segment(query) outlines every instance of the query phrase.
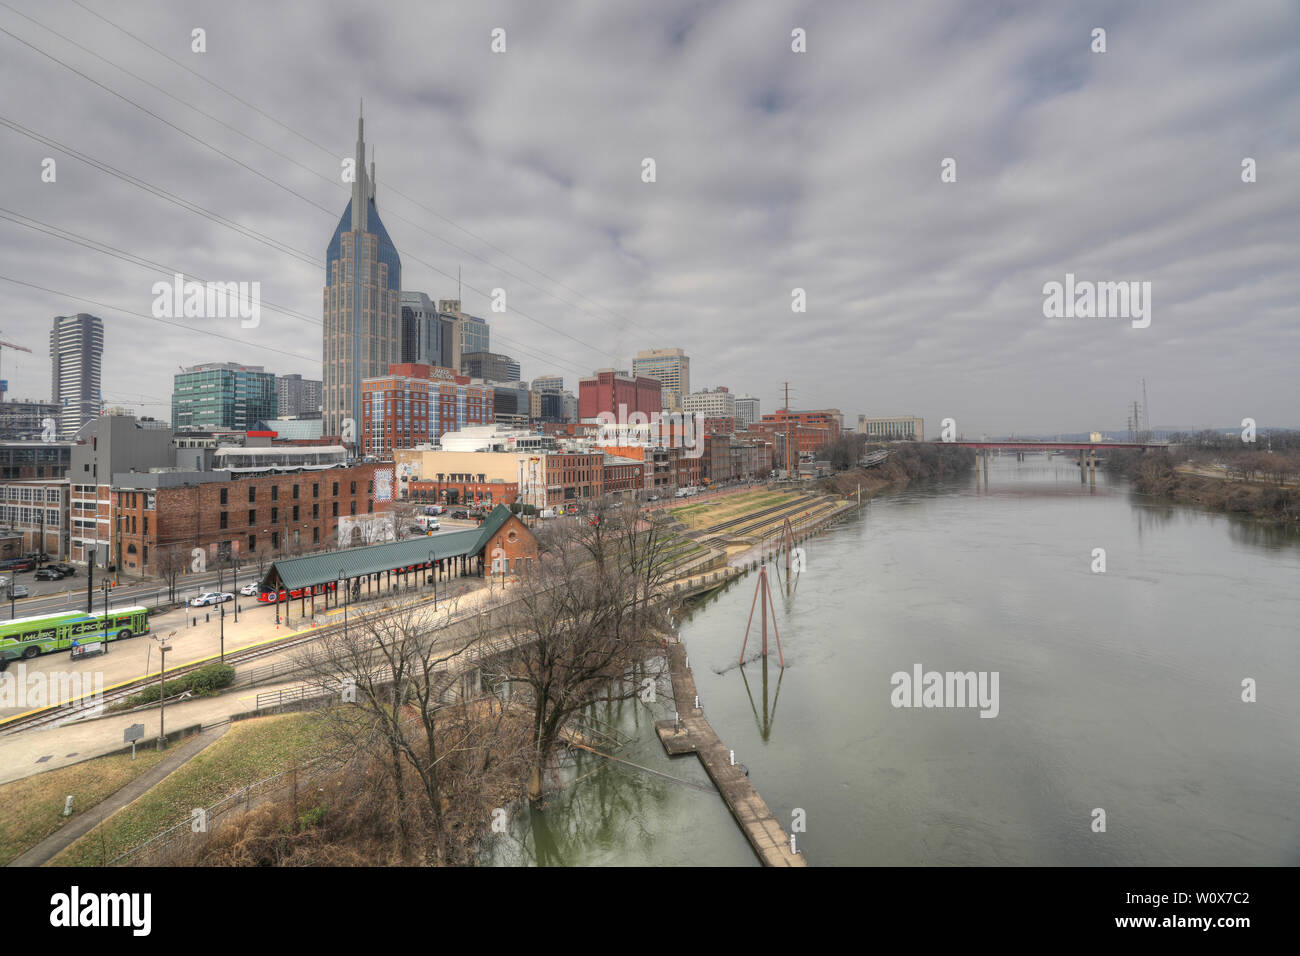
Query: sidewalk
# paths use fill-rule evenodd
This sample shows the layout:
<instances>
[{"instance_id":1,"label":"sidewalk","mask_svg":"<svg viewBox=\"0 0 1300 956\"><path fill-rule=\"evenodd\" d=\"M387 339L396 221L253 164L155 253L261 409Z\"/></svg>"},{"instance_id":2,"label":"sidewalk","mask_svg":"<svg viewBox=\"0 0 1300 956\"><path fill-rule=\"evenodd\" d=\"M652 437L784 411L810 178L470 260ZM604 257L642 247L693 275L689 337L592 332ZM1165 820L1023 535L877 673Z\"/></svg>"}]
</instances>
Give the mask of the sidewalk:
<instances>
[{"instance_id":1,"label":"sidewalk","mask_svg":"<svg viewBox=\"0 0 1300 956\"><path fill-rule=\"evenodd\" d=\"M194 736L175 747L169 755L152 768L95 806L81 811L73 821L9 863L8 866L41 866L108 817L137 799L167 776L222 736L230 726L223 725Z\"/></svg>"},{"instance_id":2,"label":"sidewalk","mask_svg":"<svg viewBox=\"0 0 1300 956\"><path fill-rule=\"evenodd\" d=\"M159 709L152 708L0 735L0 784L118 750L123 746L123 731L135 723L146 727L140 746L150 746L159 733ZM197 724L208 726L255 709L257 694L298 687L304 678L300 675L253 687L230 689L215 697L202 697L166 705L165 726L172 731ZM155 643L147 638L112 644L109 656L71 663L65 653L38 658L27 664L53 663L54 669L97 668L119 675L115 680L104 679L104 689L141 675L149 645ZM313 630L309 621L275 627L273 605L259 608L261 617L250 617L247 631L240 630L240 639L232 642L228 626L226 652ZM178 632L172 647L184 649L168 655L168 670L217 654L219 643L213 629L219 626L216 621ZM479 587L456 598L445 598L439 587L439 614L450 600L457 600L458 613L467 613L501 594L499 584L495 582L491 588ZM259 658L248 666L258 667L299 654L301 648L290 648ZM349 606L350 621L383 606L379 600ZM315 618L318 625L340 622L343 611L332 607ZM414 598L432 596L428 587L399 593ZM155 649L151 663L156 666L158 657ZM15 675L18 669L12 665L7 674ZM241 610L241 629L245 624L245 612ZM508 578L506 594L511 592Z\"/></svg>"}]
</instances>

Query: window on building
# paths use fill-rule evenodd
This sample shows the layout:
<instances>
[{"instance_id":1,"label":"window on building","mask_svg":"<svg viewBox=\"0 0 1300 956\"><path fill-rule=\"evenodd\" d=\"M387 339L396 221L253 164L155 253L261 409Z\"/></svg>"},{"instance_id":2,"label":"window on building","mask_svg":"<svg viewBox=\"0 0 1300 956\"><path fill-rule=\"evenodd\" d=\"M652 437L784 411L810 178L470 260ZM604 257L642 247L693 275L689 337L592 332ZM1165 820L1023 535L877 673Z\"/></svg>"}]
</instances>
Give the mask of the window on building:
<instances>
[{"instance_id":1,"label":"window on building","mask_svg":"<svg viewBox=\"0 0 1300 956\"><path fill-rule=\"evenodd\" d=\"M257 514L256 509L250 509L248 512L248 525L255 525L257 522Z\"/></svg>"},{"instance_id":2,"label":"window on building","mask_svg":"<svg viewBox=\"0 0 1300 956\"><path fill-rule=\"evenodd\" d=\"M313 498L319 498L319 483L313 483Z\"/></svg>"},{"instance_id":3,"label":"window on building","mask_svg":"<svg viewBox=\"0 0 1300 956\"><path fill-rule=\"evenodd\" d=\"M292 520L296 523L299 519L299 507L296 505L294 505L292 511Z\"/></svg>"},{"instance_id":4,"label":"window on building","mask_svg":"<svg viewBox=\"0 0 1300 956\"><path fill-rule=\"evenodd\" d=\"M294 500L298 500L300 496L300 487L296 482L292 487L292 497Z\"/></svg>"},{"instance_id":5,"label":"window on building","mask_svg":"<svg viewBox=\"0 0 1300 956\"><path fill-rule=\"evenodd\" d=\"M219 497L220 501L218 502L222 505L227 505L228 489L222 488L220 491Z\"/></svg>"},{"instance_id":6,"label":"window on building","mask_svg":"<svg viewBox=\"0 0 1300 956\"><path fill-rule=\"evenodd\" d=\"M339 483L337 482L333 482L332 496L337 497L339 490Z\"/></svg>"},{"instance_id":7,"label":"window on building","mask_svg":"<svg viewBox=\"0 0 1300 956\"><path fill-rule=\"evenodd\" d=\"M228 527L228 512L222 510L219 517L219 529L225 529Z\"/></svg>"},{"instance_id":8,"label":"window on building","mask_svg":"<svg viewBox=\"0 0 1300 956\"><path fill-rule=\"evenodd\" d=\"M256 552L257 542L256 535L250 535L248 537L248 541L247 550L250 555Z\"/></svg>"},{"instance_id":9,"label":"window on building","mask_svg":"<svg viewBox=\"0 0 1300 956\"><path fill-rule=\"evenodd\" d=\"M271 488L271 501L278 501L278 486L273 485Z\"/></svg>"},{"instance_id":10,"label":"window on building","mask_svg":"<svg viewBox=\"0 0 1300 956\"><path fill-rule=\"evenodd\" d=\"M356 504L355 500L350 502L350 514L354 516L356 515Z\"/></svg>"},{"instance_id":11,"label":"window on building","mask_svg":"<svg viewBox=\"0 0 1300 956\"><path fill-rule=\"evenodd\" d=\"M279 546L279 532L272 532L271 539L271 545L273 549L277 549Z\"/></svg>"},{"instance_id":12,"label":"window on building","mask_svg":"<svg viewBox=\"0 0 1300 956\"><path fill-rule=\"evenodd\" d=\"M312 519L319 519L319 504L313 504L312 509Z\"/></svg>"},{"instance_id":13,"label":"window on building","mask_svg":"<svg viewBox=\"0 0 1300 956\"><path fill-rule=\"evenodd\" d=\"M337 518L338 515L338 503L336 499L332 504L332 515Z\"/></svg>"},{"instance_id":14,"label":"window on building","mask_svg":"<svg viewBox=\"0 0 1300 956\"><path fill-rule=\"evenodd\" d=\"M313 527L313 543L318 545L320 531L319 527Z\"/></svg>"},{"instance_id":15,"label":"window on building","mask_svg":"<svg viewBox=\"0 0 1300 956\"><path fill-rule=\"evenodd\" d=\"M350 483L350 494L355 495L357 490L357 485L355 480Z\"/></svg>"},{"instance_id":16,"label":"window on building","mask_svg":"<svg viewBox=\"0 0 1300 956\"><path fill-rule=\"evenodd\" d=\"M249 486L249 494L248 498L249 502L254 502L256 499L256 486Z\"/></svg>"}]
</instances>

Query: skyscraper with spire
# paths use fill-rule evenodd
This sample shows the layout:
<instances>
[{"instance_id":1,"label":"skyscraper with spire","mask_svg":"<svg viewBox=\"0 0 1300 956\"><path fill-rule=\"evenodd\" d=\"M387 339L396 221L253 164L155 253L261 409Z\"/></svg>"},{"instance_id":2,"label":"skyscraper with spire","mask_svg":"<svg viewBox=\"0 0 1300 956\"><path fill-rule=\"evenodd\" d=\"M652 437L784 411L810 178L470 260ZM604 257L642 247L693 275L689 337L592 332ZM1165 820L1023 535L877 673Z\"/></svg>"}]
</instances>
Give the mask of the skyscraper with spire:
<instances>
[{"instance_id":1,"label":"skyscraper with spire","mask_svg":"<svg viewBox=\"0 0 1300 956\"><path fill-rule=\"evenodd\" d=\"M362 380L386 374L390 364L401 362L401 265L399 256L377 212L375 201L375 166L373 158L366 172L363 118L359 116L352 196L326 250L326 281L323 292L323 430L325 435L346 435L345 422L352 420L352 447L359 448L362 431Z\"/></svg>"}]
</instances>

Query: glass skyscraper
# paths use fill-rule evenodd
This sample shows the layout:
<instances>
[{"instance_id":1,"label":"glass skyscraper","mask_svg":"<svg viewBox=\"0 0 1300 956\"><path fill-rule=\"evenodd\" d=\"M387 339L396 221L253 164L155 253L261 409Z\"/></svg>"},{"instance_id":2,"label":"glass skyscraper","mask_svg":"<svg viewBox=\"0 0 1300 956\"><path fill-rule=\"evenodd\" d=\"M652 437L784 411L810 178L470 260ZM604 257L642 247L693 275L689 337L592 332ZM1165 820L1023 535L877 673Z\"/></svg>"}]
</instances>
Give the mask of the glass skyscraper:
<instances>
[{"instance_id":1,"label":"glass skyscraper","mask_svg":"<svg viewBox=\"0 0 1300 956\"><path fill-rule=\"evenodd\" d=\"M191 430L226 429L251 430L257 422L275 418L278 406L276 376L259 366L244 366L233 363L210 363L192 367L175 375L172 402L172 427L174 431Z\"/></svg>"},{"instance_id":2,"label":"glass skyscraper","mask_svg":"<svg viewBox=\"0 0 1300 956\"><path fill-rule=\"evenodd\" d=\"M359 118L352 196L329 243L326 256L326 283L323 293L323 430L325 435L344 435L344 421L352 420L351 446L359 448L362 424L362 380L387 373L389 366L402 361L401 260L378 214L375 199L375 163L366 171L363 120Z\"/></svg>"}]
</instances>

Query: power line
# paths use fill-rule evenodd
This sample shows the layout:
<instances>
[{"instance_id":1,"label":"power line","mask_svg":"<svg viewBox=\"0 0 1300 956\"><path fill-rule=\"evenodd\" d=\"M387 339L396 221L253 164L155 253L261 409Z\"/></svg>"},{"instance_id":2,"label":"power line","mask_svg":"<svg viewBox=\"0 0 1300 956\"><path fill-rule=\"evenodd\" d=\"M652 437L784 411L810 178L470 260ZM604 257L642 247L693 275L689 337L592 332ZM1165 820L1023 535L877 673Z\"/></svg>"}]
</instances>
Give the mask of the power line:
<instances>
[{"instance_id":1,"label":"power line","mask_svg":"<svg viewBox=\"0 0 1300 956\"><path fill-rule=\"evenodd\" d=\"M323 260L244 225L123 171L0 115L0 124L22 135L78 160L190 212L194 213L319 269L323 269ZM550 353L535 351L498 333L497 338L515 350L549 364L557 364L580 374L585 374L589 371ZM321 320L307 318L314 324L324 326Z\"/></svg>"},{"instance_id":2,"label":"power line","mask_svg":"<svg viewBox=\"0 0 1300 956\"><path fill-rule=\"evenodd\" d=\"M0 124L22 135L78 160L162 199L270 247L276 251L288 255L316 268L323 269L323 259L291 246L168 191L43 135L1 115Z\"/></svg>"},{"instance_id":3,"label":"power line","mask_svg":"<svg viewBox=\"0 0 1300 956\"><path fill-rule=\"evenodd\" d=\"M247 341L207 329L189 326L145 313L122 308L97 300L54 289L0 274L0 279L5 281L69 299L86 302L99 307L143 318L190 332L237 343L244 347L251 347L309 361L316 361L313 357L290 352L270 346Z\"/></svg>"},{"instance_id":4,"label":"power line","mask_svg":"<svg viewBox=\"0 0 1300 956\"><path fill-rule=\"evenodd\" d=\"M113 257L169 276L179 273L194 281L207 282L205 278L176 267L165 265L125 251L102 241L91 239L0 206L0 217L15 224ZM261 298L259 305L293 318L320 325L321 321L301 312L277 305Z\"/></svg>"},{"instance_id":5,"label":"power line","mask_svg":"<svg viewBox=\"0 0 1300 956\"><path fill-rule=\"evenodd\" d=\"M77 48L201 115L206 119L229 130L320 179L328 185L347 191L348 187L338 179L326 175L186 100L167 89L114 62L101 54L0 0L0 5ZM604 318L575 305L523 277L497 266L488 259L433 232L417 222L390 210L391 217L409 224L424 233L532 288L594 318ZM403 196L415 205L427 208L409 197ZM395 194L404 195L393 188ZM433 210L426 210L437 215Z\"/></svg>"},{"instance_id":6,"label":"power line","mask_svg":"<svg viewBox=\"0 0 1300 956\"><path fill-rule=\"evenodd\" d=\"M333 158L337 155L327 147L175 58L78 0L71 0L79 7L148 49L201 80L242 105L250 109ZM652 333L656 331L612 310L540 269L521 260L465 227L392 186L386 185L386 189L462 232L503 256L531 270L595 306L614 318ZM440 237L435 237L471 255L475 254ZM563 302L559 297L546 290L533 286ZM520 276L519 281L528 282Z\"/></svg>"}]
</instances>

